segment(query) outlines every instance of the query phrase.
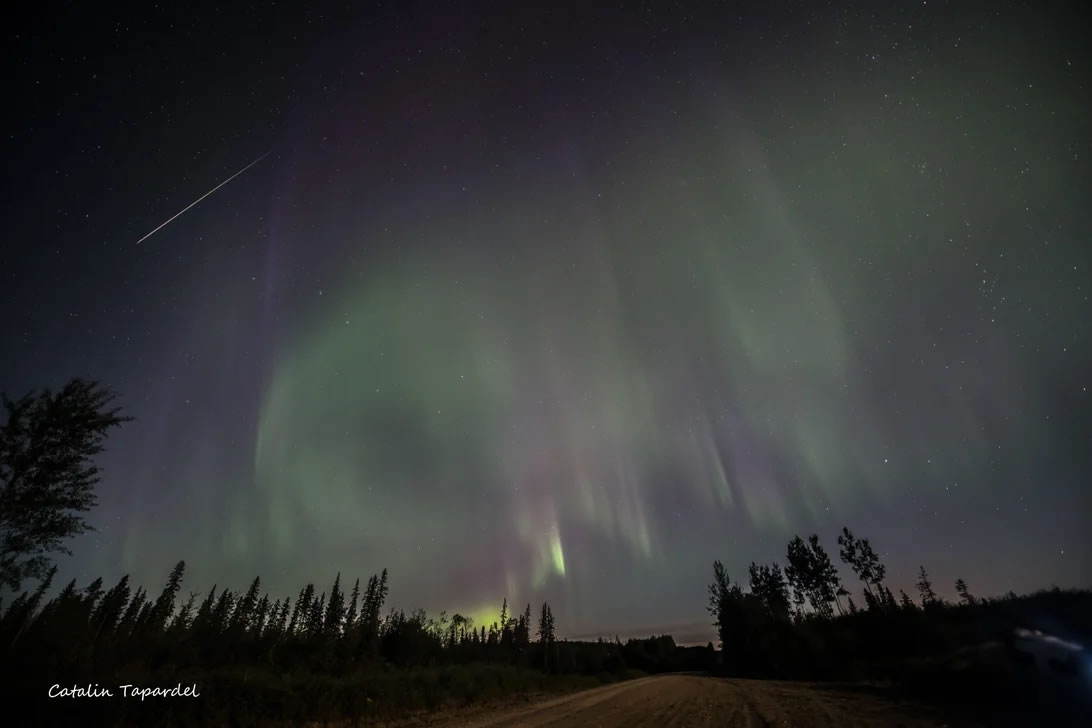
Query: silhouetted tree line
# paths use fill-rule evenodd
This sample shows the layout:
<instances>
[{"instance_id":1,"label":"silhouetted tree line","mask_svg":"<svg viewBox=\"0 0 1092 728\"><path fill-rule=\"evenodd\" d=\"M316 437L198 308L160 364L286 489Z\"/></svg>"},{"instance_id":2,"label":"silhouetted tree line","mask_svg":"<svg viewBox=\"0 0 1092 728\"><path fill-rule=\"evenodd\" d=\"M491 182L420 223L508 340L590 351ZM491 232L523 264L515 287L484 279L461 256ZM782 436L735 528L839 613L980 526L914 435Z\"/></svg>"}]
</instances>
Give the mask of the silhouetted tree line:
<instances>
[{"instance_id":1,"label":"silhouetted tree line","mask_svg":"<svg viewBox=\"0 0 1092 728\"><path fill-rule=\"evenodd\" d=\"M747 584L732 582L720 560L714 562L708 607L721 644L717 669L725 673L761 677L840 678L871 677L902 660L941 655L967 646L1005 639L1014 627L1032 622L1045 613L1055 615L1052 627L1086 639L1091 638L1088 614L1092 614L1092 592L1055 590L1019 598L1012 592L1002 598L984 599L973 596L963 578L955 580L958 603L949 603L939 596L923 565L919 570L914 600L901 589L897 599L886 583L886 570L868 538L858 538L846 527L837 538L840 559L860 581L862 606L857 605L816 534L805 540L796 535L787 545L785 564L749 564Z\"/></svg>"},{"instance_id":2,"label":"silhouetted tree line","mask_svg":"<svg viewBox=\"0 0 1092 728\"><path fill-rule=\"evenodd\" d=\"M321 592L309 583L294 597L270 598L257 576L243 592L214 588L182 597L185 562L178 562L155 599L124 577L108 589L100 578L79 589L74 580L48 599L56 571L49 555L64 551L67 539L91 529L81 516L94 505L98 472L91 460L101 451L106 432L130 419L111 406L115 395L95 383L75 379L58 392L42 391L14 400L2 397L5 419L0 428L0 590L19 594L7 605L0 599L0 671L6 688L42 698L42 681L107 682L120 673L148 678L208 679L214 685L202 701L149 704L135 713L123 703L69 703L64 724L95 722L150 724L242 724L266 719L300 722L395 715L402 710L552 686L589 687L570 678L616 679L633 671L714 669L732 674L787 677L874 676L877 663L938 653L993 637L1025 619L1029 610L1052 615L1056 625L1088 625L1092 593L1049 591L1023 598L981 599L972 595L964 579L956 580L957 606L941 600L923 566L918 573L916 601L902 591L897 599L885 583L886 571L870 542L844 529L838 538L839 556L861 582L862 607L858 607L817 535L789 541L785 564L749 565L747 586L732 582L722 564L715 561L709 606L722 648L679 648L669 635L629 641L570 642L558 639L553 611L545 602L533 624L531 605L512 617L504 600L498 621L477 626L466 616L384 610L389 590L386 569L346 592L340 574ZM57 718L56 703L36 718ZM26 580L37 585L19 593Z\"/></svg>"},{"instance_id":3,"label":"silhouetted tree line","mask_svg":"<svg viewBox=\"0 0 1092 728\"><path fill-rule=\"evenodd\" d=\"M164 667L205 671L235 666L256 666L278 671L303 669L343 675L363 666L413 667L481 662L536 668L546 672L594 674L638 668L651 672L679 666L671 636L627 641L571 642L557 639L553 610L544 602L534 625L530 603L519 615L511 616L505 599L496 622L478 625L462 614L430 616L424 611L383 610L389 591L388 571L372 575L362 587L358 578L347 594L338 573L330 587L320 592L310 582L293 598L275 598L264 592L257 576L243 592L213 587L204 595L193 592L181 598L185 563L180 561L171 571L161 591L154 598L142 588L132 588L128 575L106 590L101 578L80 589L73 579L55 596L46 600L55 572L55 567L33 591L24 591L0 612L0 639L9 665L17 663L22 671L39 669L54 675L90 669L100 675L126 669L157 670Z\"/></svg>"},{"instance_id":4,"label":"silhouetted tree line","mask_svg":"<svg viewBox=\"0 0 1092 728\"><path fill-rule=\"evenodd\" d=\"M530 604L513 616L504 600L498 620L477 626L467 615L385 609L390 577L386 569L345 591L340 573L325 590L307 583L294 598L276 598L263 591L260 577L240 592L214 587L204 594L183 593L184 562L177 563L156 596L132 585L127 575L107 589L100 578L81 588L73 579L51 598L55 566L37 586L0 608L0 681L29 706L35 726L47 721L117 724L223 724L276 719L307 721L392 717L414 708L432 708L521 692L590 687L644 672L712 668L713 650L677 648L671 636L580 643L557 638L553 607L544 602L535 621ZM49 685L173 684L179 681L201 685L201 701L159 701L132 707L124 701L50 701L45 698Z\"/></svg>"},{"instance_id":5,"label":"silhouetted tree line","mask_svg":"<svg viewBox=\"0 0 1092 728\"><path fill-rule=\"evenodd\" d=\"M207 689L201 701L144 704L136 715L123 703L41 703L38 718L68 722L227 724L266 719L305 721L398 715L398 711L521 691L590 686L626 675L634 665L649 671L709 665L710 651L677 650L671 637L596 643L558 640L553 609L544 602L534 624L530 604L518 615L510 614L505 599L498 621L478 626L467 616L384 610L390 586L386 569L347 589L339 573L327 590L307 583L294 598L269 596L257 576L243 592L214 586L205 593L182 593L185 562L178 562L155 598L125 576L108 589L100 578L81 588L74 580L50 597L56 572L51 555L66 552L65 541L92 528L82 516L94 506L98 471L92 461L101 452L107 432L130 419L112 405L116 395L96 382L76 379L57 392L45 390L13 400L2 396L4 420L0 427L0 593L19 594L6 605L0 596L0 672L6 687L20 696L43 700L49 682L110 684L118 675L157 683L170 679L199 680ZM19 593L26 581L36 585Z\"/></svg>"}]
</instances>

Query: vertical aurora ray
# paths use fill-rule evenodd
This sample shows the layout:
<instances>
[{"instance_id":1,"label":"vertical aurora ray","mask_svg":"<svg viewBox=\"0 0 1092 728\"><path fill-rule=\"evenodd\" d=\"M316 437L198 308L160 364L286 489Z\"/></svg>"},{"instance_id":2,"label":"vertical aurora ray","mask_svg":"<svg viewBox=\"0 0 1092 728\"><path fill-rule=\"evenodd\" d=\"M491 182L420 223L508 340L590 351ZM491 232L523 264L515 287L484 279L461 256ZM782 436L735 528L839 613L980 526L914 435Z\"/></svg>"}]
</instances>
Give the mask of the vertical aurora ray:
<instances>
[{"instance_id":1,"label":"vertical aurora ray","mask_svg":"<svg viewBox=\"0 0 1092 728\"><path fill-rule=\"evenodd\" d=\"M1086 583L1088 564L1090 328L1088 176L1088 46L1067 9L999 2L987 16L954 3L888 4L868 14L794 3L651 9L637 24L594 2L575 16L513 4L482 27L460 10L344 6L300 32L293 12L263 11L259 44L251 7L223 8L201 37L164 45L139 28L194 22L188 8L158 8L120 45L68 12L11 41L24 69L58 69L57 48L95 73L17 73L8 174L12 203L4 264L2 386L10 395L84 375L114 384L138 421L109 441L95 532L73 544L72 575L156 584L180 557L192 566L193 588L244 587L258 573L272 596L295 593L303 583L390 567L393 606L470 614L480 626L506 595L512 608L550 598L562 631L703 620L708 562L719 557L740 577L749 562L782 558L788 537L817 531L827 542L845 524L876 540L895 586L925 564L941 583L972 575L981 594ZM137 247L131 242L191 199L194 180L226 178L246 146L274 153Z\"/></svg>"},{"instance_id":2,"label":"vertical aurora ray","mask_svg":"<svg viewBox=\"0 0 1092 728\"><path fill-rule=\"evenodd\" d=\"M534 594L579 569L597 569L595 554L572 554L563 545L605 538L637 563L662 557L663 529L679 528L662 511L671 501L689 512L693 503L761 528L785 529L799 503L814 511L834 495L848 464L826 449L826 423L798 407L802 393L814 411L829 411L849 363L841 312L787 222L755 243L757 218L789 216L769 182L755 190L770 203L730 220L689 198L648 200L649 213L679 231L671 248L609 210L600 209L568 244L533 236L521 246L521 260L484 273L455 248L438 246L425 265L390 260L359 281L346 280L344 295L282 354L261 414L255 464L258 486L269 504L266 537L282 553L312 539L338 539L390 554L415 553L425 533L450 545L468 537L472 552L499 547L506 553L503 585L486 567L468 577L471 602L505 588ZM422 237L494 236L479 224L477 230L422 230ZM796 454L783 461L785 447Z\"/></svg>"}]
</instances>

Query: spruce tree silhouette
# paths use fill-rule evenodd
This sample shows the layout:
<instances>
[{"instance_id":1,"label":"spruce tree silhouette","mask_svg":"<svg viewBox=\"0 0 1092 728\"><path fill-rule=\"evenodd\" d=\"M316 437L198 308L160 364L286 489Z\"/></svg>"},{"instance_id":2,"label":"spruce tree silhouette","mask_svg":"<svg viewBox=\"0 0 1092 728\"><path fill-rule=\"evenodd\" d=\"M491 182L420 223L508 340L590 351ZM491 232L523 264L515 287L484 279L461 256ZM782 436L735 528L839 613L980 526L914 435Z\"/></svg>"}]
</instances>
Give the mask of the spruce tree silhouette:
<instances>
[{"instance_id":1,"label":"spruce tree silhouette","mask_svg":"<svg viewBox=\"0 0 1092 728\"><path fill-rule=\"evenodd\" d=\"M91 642L92 648L104 634L108 637L112 636L130 598L129 575L122 576L118 583L107 592L96 609L91 616L93 632Z\"/></svg>"},{"instance_id":2,"label":"spruce tree silhouette","mask_svg":"<svg viewBox=\"0 0 1092 728\"><path fill-rule=\"evenodd\" d=\"M20 597L21 603L13 604L9 611L15 613L14 632L9 648L14 645L32 621L45 593L50 587L57 570L55 564L49 570L31 597L27 600Z\"/></svg>"},{"instance_id":3,"label":"spruce tree silhouette","mask_svg":"<svg viewBox=\"0 0 1092 728\"><path fill-rule=\"evenodd\" d=\"M350 600L345 620L345 632L349 633L355 625L357 618L358 605L360 594L360 580L357 578L350 596Z\"/></svg>"},{"instance_id":4,"label":"spruce tree silhouette","mask_svg":"<svg viewBox=\"0 0 1092 728\"><path fill-rule=\"evenodd\" d=\"M599 676L634 668L650 672L707 669L743 677L835 679L871 669L876 660L938 655L959 646L977 644L984 620L993 625L1005 624L1019 609L1041 613L1046 606L1065 603L1069 614L1088 614L1092 592L1047 592L1000 601L976 601L975 619L936 596L923 569L919 573L929 608L922 613L901 590L901 609L893 593L871 574L865 595L874 599L875 613L841 619L832 614L830 597L839 594L818 539L793 539L801 556L800 583L810 610L804 619L791 620L784 571L777 565L749 565L750 591L731 581L722 563L715 562L708 610L714 615L722 650L678 648L669 636L589 643L558 640L552 606L542 603L536 643L528 650L531 627L530 605L516 618L508 614L507 599L502 600L499 622L486 619L479 626L465 616L431 618L421 609L408 616L400 609L378 618L387 590L387 572L371 578L361 601L358 579L346 607L338 573L333 588L317 597L311 583L296 598L270 599L257 578L240 594L213 586L201 600L196 593L177 605L185 564L177 564L156 600L139 587L131 598L128 576L104 592L101 578L81 590L74 580L47 601L50 577L0 611L0 647L8 658L0 663L4 676L18 680L27 664L35 666L34 681L62 672L136 672L204 676L232 687L215 693L232 697L248 690L247 706L267 711L261 718L283 718L283 710L308 712L311 708L278 687L275 698L264 685L268 682L315 686L329 706L350 706L342 717L363 717L358 676L367 676L365 691L385 681L419 680L419 673L403 668L426 668L427 673L458 677L430 682L433 699L445 699L481 685L522 684L519 671L534 667L546 672ZM358 649L363 628L376 638L367 652ZM496 675L506 665L518 668L513 681ZM384 698L411 693L399 687ZM850 597L847 612L854 615L858 608ZM956 591L970 595L961 579ZM818 618L825 600L826 618Z\"/></svg>"},{"instance_id":5,"label":"spruce tree silhouette","mask_svg":"<svg viewBox=\"0 0 1092 728\"><path fill-rule=\"evenodd\" d=\"M119 638L126 638L130 636L138 620L138 616L145 606L145 597L146 593L143 587L138 587L128 604L116 628L115 633Z\"/></svg>"},{"instance_id":6,"label":"spruce tree silhouette","mask_svg":"<svg viewBox=\"0 0 1092 728\"><path fill-rule=\"evenodd\" d=\"M249 636L255 639L261 637L269 615L271 606L268 594L267 593L262 596L254 610L252 618L248 627L248 632Z\"/></svg>"},{"instance_id":7,"label":"spruce tree silhouette","mask_svg":"<svg viewBox=\"0 0 1092 728\"><path fill-rule=\"evenodd\" d=\"M932 586L924 566L920 566L919 571L919 577L916 585L921 597L921 603L924 608L928 608L938 603L938 598Z\"/></svg>"},{"instance_id":8,"label":"spruce tree silhouette","mask_svg":"<svg viewBox=\"0 0 1092 728\"><path fill-rule=\"evenodd\" d=\"M545 670L555 666L552 655L555 638L555 628L553 616L550 608L547 602L544 602L542 606L538 629L538 636L543 655L543 664Z\"/></svg>"},{"instance_id":9,"label":"spruce tree silhouette","mask_svg":"<svg viewBox=\"0 0 1092 728\"><path fill-rule=\"evenodd\" d=\"M969 591L966 583L962 578L958 578L955 583L955 589L961 600L965 605L973 605L976 601L974 596Z\"/></svg>"},{"instance_id":10,"label":"spruce tree silhouette","mask_svg":"<svg viewBox=\"0 0 1092 728\"><path fill-rule=\"evenodd\" d=\"M159 631L163 629L173 614L177 595L180 589L185 567L185 561L179 561L170 574L162 592L155 602L150 615L150 622L148 626L151 631Z\"/></svg>"},{"instance_id":11,"label":"spruce tree silhouette","mask_svg":"<svg viewBox=\"0 0 1092 728\"><path fill-rule=\"evenodd\" d=\"M333 636L340 636L345 613L344 596L340 586L340 572L338 572L331 590L329 599L327 603L324 619L323 630L326 635Z\"/></svg>"},{"instance_id":12,"label":"spruce tree silhouette","mask_svg":"<svg viewBox=\"0 0 1092 728\"><path fill-rule=\"evenodd\" d=\"M532 619L532 613L531 606L529 603L525 606L525 610L523 616L523 646L527 647L530 643Z\"/></svg>"},{"instance_id":13,"label":"spruce tree silhouette","mask_svg":"<svg viewBox=\"0 0 1092 728\"><path fill-rule=\"evenodd\" d=\"M184 633L189 629L193 619L195 602L200 593L191 591L188 597L179 610L171 619L168 629L175 634Z\"/></svg>"},{"instance_id":14,"label":"spruce tree silhouette","mask_svg":"<svg viewBox=\"0 0 1092 728\"><path fill-rule=\"evenodd\" d=\"M903 609L907 611L915 611L917 607L905 591L900 589L900 604Z\"/></svg>"},{"instance_id":15,"label":"spruce tree silhouette","mask_svg":"<svg viewBox=\"0 0 1092 728\"><path fill-rule=\"evenodd\" d=\"M229 590L222 590L213 610L210 622L210 637L216 638L223 634L228 630L232 611L236 604L236 599L233 593Z\"/></svg>"},{"instance_id":16,"label":"spruce tree silhouette","mask_svg":"<svg viewBox=\"0 0 1092 728\"><path fill-rule=\"evenodd\" d=\"M306 634L308 638L313 639L317 638L323 634L323 620L325 609L326 593L323 591L320 597L311 601L306 621Z\"/></svg>"},{"instance_id":17,"label":"spruce tree silhouette","mask_svg":"<svg viewBox=\"0 0 1092 728\"><path fill-rule=\"evenodd\" d=\"M309 583L302 589L295 602L288 630L289 634L294 635L303 631L307 615L310 610L310 605L314 592L314 588L313 584Z\"/></svg>"},{"instance_id":18,"label":"spruce tree silhouette","mask_svg":"<svg viewBox=\"0 0 1092 728\"><path fill-rule=\"evenodd\" d=\"M250 629L259 598L260 586L260 577L255 577L248 588L247 592L239 599L230 617L228 628L233 637L237 638Z\"/></svg>"}]
</instances>

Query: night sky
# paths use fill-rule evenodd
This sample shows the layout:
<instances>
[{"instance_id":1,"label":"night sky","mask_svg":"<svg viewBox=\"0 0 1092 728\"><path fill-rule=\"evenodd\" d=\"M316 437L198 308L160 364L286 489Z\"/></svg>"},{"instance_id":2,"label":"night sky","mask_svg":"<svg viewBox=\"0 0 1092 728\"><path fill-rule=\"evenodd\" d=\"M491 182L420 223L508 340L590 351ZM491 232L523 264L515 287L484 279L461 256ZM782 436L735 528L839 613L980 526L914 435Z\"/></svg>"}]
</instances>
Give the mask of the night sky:
<instances>
[{"instance_id":1,"label":"night sky","mask_svg":"<svg viewBox=\"0 0 1092 728\"><path fill-rule=\"evenodd\" d=\"M258 573L273 597L390 568L390 605L494 618L501 603L551 602L561 636L671 631L681 640L712 637L704 607L714 558L742 579L749 561L782 560L791 535L818 532L833 555L842 524L879 547L897 594L924 563L945 596L960 575L977 595L1092 584L1092 216L1090 67L1080 3L929 3L754 3L610 4L610 9L517 10L521 3L349 3L327 8L261 4L102 10L94 3L34 4L32 20L10 18L4 31L3 246L0 250L0 388L12 395L86 376L112 386L135 421L111 434L91 535L78 539L58 578L131 575L155 593L176 561L188 561L187 589L242 588ZM268 156L140 244L142 236L267 151Z\"/></svg>"}]
</instances>

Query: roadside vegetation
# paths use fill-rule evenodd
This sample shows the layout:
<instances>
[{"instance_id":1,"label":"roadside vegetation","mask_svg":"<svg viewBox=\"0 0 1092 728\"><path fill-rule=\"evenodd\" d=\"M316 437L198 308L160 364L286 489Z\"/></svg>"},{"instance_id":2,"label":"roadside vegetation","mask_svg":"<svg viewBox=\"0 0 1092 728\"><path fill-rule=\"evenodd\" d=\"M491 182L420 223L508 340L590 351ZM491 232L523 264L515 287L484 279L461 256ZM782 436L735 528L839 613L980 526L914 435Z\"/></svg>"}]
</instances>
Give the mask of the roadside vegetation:
<instances>
[{"instance_id":1,"label":"roadside vegetation","mask_svg":"<svg viewBox=\"0 0 1092 728\"><path fill-rule=\"evenodd\" d=\"M81 515L94 507L98 472L93 462L110 430L128 421L113 404L114 395L93 382L74 380L61 390L2 400L6 418L0 428L0 586L9 601L0 600L0 679L19 705L20 724L191 725L252 725L261 723L366 722L523 695L582 689L647 674L687 670L755 678L889 682L921 698L996 701L1022 695L1039 663L1020 658L1012 637L1017 628L1040 629L1076 643L1092 644L1092 591L1053 591L980 599L962 578L953 585L959 601L945 602L922 566L913 596L889 589L885 568L871 542L844 528L837 538L838 557L860 583L848 589L818 535L789 541L784 563L750 564L745 582L733 581L720 561L715 562L708 606L720 643L680 648L671 636L579 642L560 639L550 603L513 610L502 597L496 619L480 625L465 615L391 609L387 604L390 577L385 568L368 577L307 583L293 596L269 595L257 575L244 590L214 585L205 592L183 591L186 563L179 561L155 593L129 581L56 584L52 554L64 553L67 540L90 529ZM123 684L147 687L196 686L200 699L132 699L118 696ZM1079 660L1047 659L1064 686L1084 680L1086 650ZM58 691L114 691L111 699L49 698Z\"/></svg>"},{"instance_id":2,"label":"roadside vegetation","mask_svg":"<svg viewBox=\"0 0 1092 728\"><path fill-rule=\"evenodd\" d=\"M898 596L888 587L885 568L868 538L859 539L846 527L837 538L839 560L858 578L856 601L816 534L788 542L784 564L750 565L746 582L733 582L720 561L714 563L708 608L720 640L716 672L730 676L879 683L892 695L955 706L991 706L996 709L1026 709L1031 713L1052 706L1067 710L1079 705L1092 707L1092 658L1087 647L1092 644L1092 591L1051 589L1026 595L976 596L962 577L953 583L954 601L943 599L924 566L919 568L913 597L900 589ZM1025 629L1033 634L1032 642L1017 636Z\"/></svg>"}]
</instances>

